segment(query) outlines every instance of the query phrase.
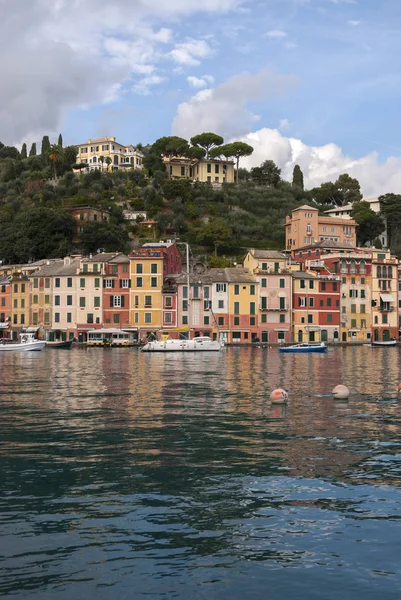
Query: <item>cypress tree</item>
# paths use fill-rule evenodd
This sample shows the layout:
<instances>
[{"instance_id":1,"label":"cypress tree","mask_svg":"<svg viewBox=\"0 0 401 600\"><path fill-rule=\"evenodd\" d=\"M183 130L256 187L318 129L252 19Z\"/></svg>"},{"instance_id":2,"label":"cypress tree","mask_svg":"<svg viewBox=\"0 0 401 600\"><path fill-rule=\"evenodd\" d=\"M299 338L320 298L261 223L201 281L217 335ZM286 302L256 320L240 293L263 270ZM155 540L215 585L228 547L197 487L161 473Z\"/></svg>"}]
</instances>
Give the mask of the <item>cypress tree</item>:
<instances>
[{"instance_id":1,"label":"cypress tree","mask_svg":"<svg viewBox=\"0 0 401 600\"><path fill-rule=\"evenodd\" d=\"M57 145L61 148L63 147L63 140L61 132L58 137L58 141Z\"/></svg>"},{"instance_id":2,"label":"cypress tree","mask_svg":"<svg viewBox=\"0 0 401 600\"><path fill-rule=\"evenodd\" d=\"M23 143L21 150L21 157L22 159L26 159L27 157L27 147L26 143Z\"/></svg>"},{"instance_id":3,"label":"cypress tree","mask_svg":"<svg viewBox=\"0 0 401 600\"><path fill-rule=\"evenodd\" d=\"M297 187L303 190L304 190L304 180L302 171L298 164L294 166L293 174L292 187Z\"/></svg>"},{"instance_id":4,"label":"cypress tree","mask_svg":"<svg viewBox=\"0 0 401 600\"><path fill-rule=\"evenodd\" d=\"M51 148L50 142L49 140L49 136L43 136L42 140L41 149L41 155L45 157L46 157L49 155Z\"/></svg>"},{"instance_id":5,"label":"cypress tree","mask_svg":"<svg viewBox=\"0 0 401 600\"><path fill-rule=\"evenodd\" d=\"M31 148L29 154L30 158L32 156L36 156L37 152L36 147L36 142L34 142L33 144L32 142Z\"/></svg>"}]
</instances>

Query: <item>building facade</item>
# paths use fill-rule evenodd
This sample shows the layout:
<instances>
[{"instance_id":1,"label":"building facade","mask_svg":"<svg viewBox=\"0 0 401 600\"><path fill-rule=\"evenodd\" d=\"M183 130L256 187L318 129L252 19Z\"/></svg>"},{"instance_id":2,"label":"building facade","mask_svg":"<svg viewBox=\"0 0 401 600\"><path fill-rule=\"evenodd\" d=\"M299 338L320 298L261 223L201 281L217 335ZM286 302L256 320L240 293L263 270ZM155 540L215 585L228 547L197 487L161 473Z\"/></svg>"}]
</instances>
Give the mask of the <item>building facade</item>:
<instances>
[{"instance_id":1,"label":"building facade","mask_svg":"<svg viewBox=\"0 0 401 600\"><path fill-rule=\"evenodd\" d=\"M105 137L93 140L89 139L87 142L76 145L78 150L76 163L87 165L87 170L102 170L100 171L133 169L143 169L143 154L135 149L134 145L125 145L118 143L114 137Z\"/></svg>"}]
</instances>

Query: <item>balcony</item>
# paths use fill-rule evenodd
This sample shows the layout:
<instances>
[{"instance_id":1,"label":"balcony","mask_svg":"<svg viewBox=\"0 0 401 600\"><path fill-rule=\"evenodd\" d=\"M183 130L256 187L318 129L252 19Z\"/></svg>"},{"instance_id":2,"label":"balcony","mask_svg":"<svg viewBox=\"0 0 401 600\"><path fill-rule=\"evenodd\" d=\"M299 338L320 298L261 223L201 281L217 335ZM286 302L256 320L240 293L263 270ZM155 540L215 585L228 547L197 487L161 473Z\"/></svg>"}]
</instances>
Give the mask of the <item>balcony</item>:
<instances>
[{"instance_id":1,"label":"balcony","mask_svg":"<svg viewBox=\"0 0 401 600\"><path fill-rule=\"evenodd\" d=\"M395 311L395 307L385 306L379 306L378 309L381 312L393 312Z\"/></svg>"},{"instance_id":2,"label":"balcony","mask_svg":"<svg viewBox=\"0 0 401 600\"><path fill-rule=\"evenodd\" d=\"M265 308L260 307L259 310L261 312L285 312L289 310L290 310L289 305L285 305L285 307L284 308L276 307L263 307Z\"/></svg>"}]
</instances>

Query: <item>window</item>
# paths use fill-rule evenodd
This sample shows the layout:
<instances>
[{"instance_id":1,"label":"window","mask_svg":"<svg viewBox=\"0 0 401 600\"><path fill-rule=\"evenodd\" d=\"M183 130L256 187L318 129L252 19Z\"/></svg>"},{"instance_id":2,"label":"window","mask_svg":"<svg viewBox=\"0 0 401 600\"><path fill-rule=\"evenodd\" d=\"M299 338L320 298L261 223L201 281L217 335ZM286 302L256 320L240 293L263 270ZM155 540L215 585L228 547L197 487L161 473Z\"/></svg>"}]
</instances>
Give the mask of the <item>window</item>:
<instances>
[{"instance_id":1,"label":"window","mask_svg":"<svg viewBox=\"0 0 401 600\"><path fill-rule=\"evenodd\" d=\"M314 282L313 280L309 280L309 289L314 289Z\"/></svg>"},{"instance_id":2,"label":"window","mask_svg":"<svg viewBox=\"0 0 401 600\"><path fill-rule=\"evenodd\" d=\"M324 302L325 301L321 300L319 302L320 307L323 307L324 306Z\"/></svg>"},{"instance_id":3,"label":"window","mask_svg":"<svg viewBox=\"0 0 401 600\"><path fill-rule=\"evenodd\" d=\"M283 332L278 332L278 334L277 338L279 342L284 342L285 340L285 333Z\"/></svg>"},{"instance_id":4,"label":"window","mask_svg":"<svg viewBox=\"0 0 401 600\"><path fill-rule=\"evenodd\" d=\"M275 262L274 265L274 272L277 272L275 273L279 272L279 268L280 266L278 262Z\"/></svg>"},{"instance_id":5,"label":"window","mask_svg":"<svg viewBox=\"0 0 401 600\"><path fill-rule=\"evenodd\" d=\"M267 297L263 296L261 298L261 310L267 310Z\"/></svg>"},{"instance_id":6,"label":"window","mask_svg":"<svg viewBox=\"0 0 401 600\"><path fill-rule=\"evenodd\" d=\"M21 307L22 309L25 308L25 299L21 299Z\"/></svg>"},{"instance_id":7,"label":"window","mask_svg":"<svg viewBox=\"0 0 401 600\"><path fill-rule=\"evenodd\" d=\"M333 285L333 289L332 287L333 291L333 292L337 291L337 283L334 282Z\"/></svg>"},{"instance_id":8,"label":"window","mask_svg":"<svg viewBox=\"0 0 401 600\"><path fill-rule=\"evenodd\" d=\"M6 298L3 297L1 300L1 306L4 306L2 307L6 306Z\"/></svg>"},{"instance_id":9,"label":"window","mask_svg":"<svg viewBox=\"0 0 401 600\"><path fill-rule=\"evenodd\" d=\"M100 306L100 297L94 297L94 306L95 308L99 308Z\"/></svg>"},{"instance_id":10,"label":"window","mask_svg":"<svg viewBox=\"0 0 401 600\"><path fill-rule=\"evenodd\" d=\"M327 298L327 307L331 307L332 306L332 302L331 298Z\"/></svg>"},{"instance_id":11,"label":"window","mask_svg":"<svg viewBox=\"0 0 401 600\"><path fill-rule=\"evenodd\" d=\"M239 286L237 283L234 287L234 295L239 295Z\"/></svg>"},{"instance_id":12,"label":"window","mask_svg":"<svg viewBox=\"0 0 401 600\"><path fill-rule=\"evenodd\" d=\"M314 298L309 298L309 305L310 307L314 307Z\"/></svg>"},{"instance_id":13,"label":"window","mask_svg":"<svg viewBox=\"0 0 401 600\"><path fill-rule=\"evenodd\" d=\"M354 313L352 314L356 313L356 306L355 304L351 304L351 313Z\"/></svg>"},{"instance_id":14,"label":"window","mask_svg":"<svg viewBox=\"0 0 401 600\"><path fill-rule=\"evenodd\" d=\"M33 298L33 304L38 304L38 295L34 295ZM5 303L4 301L4 304L1 305L5 306ZM5 302L5 299L5 298L1 299L4 300Z\"/></svg>"},{"instance_id":15,"label":"window","mask_svg":"<svg viewBox=\"0 0 401 600\"><path fill-rule=\"evenodd\" d=\"M93 272L96 273L97 273L99 269L98 268L98 264L93 264ZM114 264L112 267L112 272L114 272Z\"/></svg>"},{"instance_id":16,"label":"window","mask_svg":"<svg viewBox=\"0 0 401 600\"><path fill-rule=\"evenodd\" d=\"M256 303L254 302L250 302L250 315L255 315L256 313Z\"/></svg>"},{"instance_id":17,"label":"window","mask_svg":"<svg viewBox=\"0 0 401 600\"><path fill-rule=\"evenodd\" d=\"M157 277L151 277L151 286L152 288L156 288L157 286Z\"/></svg>"},{"instance_id":18,"label":"window","mask_svg":"<svg viewBox=\"0 0 401 600\"><path fill-rule=\"evenodd\" d=\"M34 278L34 288L38 288L39 285L38 278ZM1 290L4 291L6 290Z\"/></svg>"},{"instance_id":19,"label":"window","mask_svg":"<svg viewBox=\"0 0 401 600\"><path fill-rule=\"evenodd\" d=\"M215 164L215 173L218 174L219 172L219 164Z\"/></svg>"},{"instance_id":20,"label":"window","mask_svg":"<svg viewBox=\"0 0 401 600\"><path fill-rule=\"evenodd\" d=\"M240 303L238 302L234 302L234 314L236 315L240 314Z\"/></svg>"},{"instance_id":21,"label":"window","mask_svg":"<svg viewBox=\"0 0 401 600\"><path fill-rule=\"evenodd\" d=\"M382 324L387 324L388 322L388 316L387 314L383 314L382 317Z\"/></svg>"},{"instance_id":22,"label":"window","mask_svg":"<svg viewBox=\"0 0 401 600\"><path fill-rule=\"evenodd\" d=\"M204 310L206 311L210 309L211 307L211 301L207 300L204 300Z\"/></svg>"},{"instance_id":23,"label":"window","mask_svg":"<svg viewBox=\"0 0 401 600\"><path fill-rule=\"evenodd\" d=\"M321 291L325 291L326 289L326 284L327 283L323 282L321 284Z\"/></svg>"},{"instance_id":24,"label":"window","mask_svg":"<svg viewBox=\"0 0 401 600\"><path fill-rule=\"evenodd\" d=\"M365 314L366 312L366 306L365 304L361 304L360 307L360 312L361 314Z\"/></svg>"},{"instance_id":25,"label":"window","mask_svg":"<svg viewBox=\"0 0 401 600\"><path fill-rule=\"evenodd\" d=\"M351 319L351 328L354 329L356 328L357 324L357 323L356 319Z\"/></svg>"},{"instance_id":26,"label":"window","mask_svg":"<svg viewBox=\"0 0 401 600\"><path fill-rule=\"evenodd\" d=\"M218 325L220 326L224 326L224 317L218 317Z\"/></svg>"},{"instance_id":27,"label":"window","mask_svg":"<svg viewBox=\"0 0 401 600\"><path fill-rule=\"evenodd\" d=\"M45 312L44 315L44 322L45 324L49 324L50 322L50 314L49 312Z\"/></svg>"},{"instance_id":28,"label":"window","mask_svg":"<svg viewBox=\"0 0 401 600\"><path fill-rule=\"evenodd\" d=\"M83 265L83 272L88 272L88 265L89 264L85 263Z\"/></svg>"},{"instance_id":29,"label":"window","mask_svg":"<svg viewBox=\"0 0 401 600\"><path fill-rule=\"evenodd\" d=\"M262 278L261 282L261 286L262 288L266 288L267 286L267 280L266 278Z\"/></svg>"},{"instance_id":30,"label":"window","mask_svg":"<svg viewBox=\"0 0 401 600\"><path fill-rule=\"evenodd\" d=\"M67 313L67 323L71 323L72 321L72 313Z\"/></svg>"},{"instance_id":31,"label":"window","mask_svg":"<svg viewBox=\"0 0 401 600\"><path fill-rule=\"evenodd\" d=\"M187 286L183 286L183 297L184 299L188 298L188 290Z\"/></svg>"},{"instance_id":32,"label":"window","mask_svg":"<svg viewBox=\"0 0 401 600\"><path fill-rule=\"evenodd\" d=\"M224 300L219 300L218 303L218 308L220 309L224 309Z\"/></svg>"},{"instance_id":33,"label":"window","mask_svg":"<svg viewBox=\"0 0 401 600\"><path fill-rule=\"evenodd\" d=\"M187 325L188 323L188 317L189 316L186 315L182 316L182 323L183 325Z\"/></svg>"},{"instance_id":34,"label":"window","mask_svg":"<svg viewBox=\"0 0 401 600\"><path fill-rule=\"evenodd\" d=\"M94 287L96 288L100 288L100 278L95 278L94 281Z\"/></svg>"},{"instance_id":35,"label":"window","mask_svg":"<svg viewBox=\"0 0 401 600\"><path fill-rule=\"evenodd\" d=\"M358 290L350 290L349 297L352 298L358 298Z\"/></svg>"},{"instance_id":36,"label":"window","mask_svg":"<svg viewBox=\"0 0 401 600\"><path fill-rule=\"evenodd\" d=\"M56 306L59 306L60 304L60 297L59 295L55 295L54 300L56 301L54 302Z\"/></svg>"},{"instance_id":37,"label":"window","mask_svg":"<svg viewBox=\"0 0 401 600\"><path fill-rule=\"evenodd\" d=\"M256 322L256 318L251 316L250 319L250 326L255 326Z\"/></svg>"},{"instance_id":38,"label":"window","mask_svg":"<svg viewBox=\"0 0 401 600\"><path fill-rule=\"evenodd\" d=\"M145 298L145 307L151 307L152 305L152 296L148 295L146 295Z\"/></svg>"},{"instance_id":39,"label":"window","mask_svg":"<svg viewBox=\"0 0 401 600\"><path fill-rule=\"evenodd\" d=\"M240 324L240 318L238 317L234 317L234 326L239 326Z\"/></svg>"},{"instance_id":40,"label":"window","mask_svg":"<svg viewBox=\"0 0 401 600\"><path fill-rule=\"evenodd\" d=\"M327 321L328 323L332 323L332 314L327 314Z\"/></svg>"},{"instance_id":41,"label":"window","mask_svg":"<svg viewBox=\"0 0 401 600\"><path fill-rule=\"evenodd\" d=\"M211 164L209 163L207 163L207 173L211 173Z\"/></svg>"},{"instance_id":42,"label":"window","mask_svg":"<svg viewBox=\"0 0 401 600\"><path fill-rule=\"evenodd\" d=\"M17 314L14 314L13 317L13 324L17 324Z\"/></svg>"},{"instance_id":43,"label":"window","mask_svg":"<svg viewBox=\"0 0 401 600\"><path fill-rule=\"evenodd\" d=\"M365 261L361 260L360 263L360 270L359 268L360 274L365 274L366 272L366 265Z\"/></svg>"},{"instance_id":44,"label":"window","mask_svg":"<svg viewBox=\"0 0 401 600\"><path fill-rule=\"evenodd\" d=\"M361 319L361 328L366 328L366 321L365 319Z\"/></svg>"},{"instance_id":45,"label":"window","mask_svg":"<svg viewBox=\"0 0 401 600\"><path fill-rule=\"evenodd\" d=\"M381 266L377 266L377 278L380 279L381 277Z\"/></svg>"},{"instance_id":46,"label":"window","mask_svg":"<svg viewBox=\"0 0 401 600\"><path fill-rule=\"evenodd\" d=\"M261 317L261 322L263 323L267 323L267 316L266 314L262 314Z\"/></svg>"},{"instance_id":47,"label":"window","mask_svg":"<svg viewBox=\"0 0 401 600\"><path fill-rule=\"evenodd\" d=\"M48 304L46 305L50 304L50 295L45 295L45 304Z\"/></svg>"},{"instance_id":48,"label":"window","mask_svg":"<svg viewBox=\"0 0 401 600\"><path fill-rule=\"evenodd\" d=\"M152 313L145 313L144 316L144 320L145 324L151 324L152 322Z\"/></svg>"},{"instance_id":49,"label":"window","mask_svg":"<svg viewBox=\"0 0 401 600\"><path fill-rule=\"evenodd\" d=\"M300 288L303 289L307 286L305 286L305 281L306 280L302 279L300 281Z\"/></svg>"},{"instance_id":50,"label":"window","mask_svg":"<svg viewBox=\"0 0 401 600\"><path fill-rule=\"evenodd\" d=\"M342 279L342 283L345 284L346 284L346 277L343 277Z\"/></svg>"},{"instance_id":51,"label":"window","mask_svg":"<svg viewBox=\"0 0 401 600\"><path fill-rule=\"evenodd\" d=\"M263 271L267 271L268 270L268 266L267 263L262 263L262 269Z\"/></svg>"},{"instance_id":52,"label":"window","mask_svg":"<svg viewBox=\"0 0 401 600\"><path fill-rule=\"evenodd\" d=\"M20 319L21 325L25 324L25 315L23 314L21 314Z\"/></svg>"},{"instance_id":53,"label":"window","mask_svg":"<svg viewBox=\"0 0 401 600\"><path fill-rule=\"evenodd\" d=\"M172 313L170 312L165 312L164 315L164 322L167 324L172 324Z\"/></svg>"},{"instance_id":54,"label":"window","mask_svg":"<svg viewBox=\"0 0 401 600\"><path fill-rule=\"evenodd\" d=\"M67 287L71 288L73 285L73 281L72 277L68 277L67 280Z\"/></svg>"},{"instance_id":55,"label":"window","mask_svg":"<svg viewBox=\"0 0 401 600\"><path fill-rule=\"evenodd\" d=\"M171 308L172 306L172 297L168 296L166 296L165 299L165 307Z\"/></svg>"},{"instance_id":56,"label":"window","mask_svg":"<svg viewBox=\"0 0 401 600\"><path fill-rule=\"evenodd\" d=\"M137 264L136 265L136 273L138 274L142 274L143 272L143 264L139 263Z\"/></svg>"},{"instance_id":57,"label":"window","mask_svg":"<svg viewBox=\"0 0 401 600\"><path fill-rule=\"evenodd\" d=\"M216 286L216 292L226 292L226 283L217 283Z\"/></svg>"},{"instance_id":58,"label":"window","mask_svg":"<svg viewBox=\"0 0 401 600\"><path fill-rule=\"evenodd\" d=\"M85 278L80 278L80 288L85 288Z\"/></svg>"},{"instance_id":59,"label":"window","mask_svg":"<svg viewBox=\"0 0 401 600\"><path fill-rule=\"evenodd\" d=\"M210 287L206 286L204 288L204 297L205 299L209 299L209 288Z\"/></svg>"},{"instance_id":60,"label":"window","mask_svg":"<svg viewBox=\"0 0 401 600\"><path fill-rule=\"evenodd\" d=\"M364 285L365 283L365 278L361 278L361 284Z\"/></svg>"},{"instance_id":61,"label":"window","mask_svg":"<svg viewBox=\"0 0 401 600\"><path fill-rule=\"evenodd\" d=\"M158 272L158 267L157 263L152 263L151 266L151 273L153 274L157 274Z\"/></svg>"},{"instance_id":62,"label":"window","mask_svg":"<svg viewBox=\"0 0 401 600\"><path fill-rule=\"evenodd\" d=\"M280 310L285 310L285 304L286 298L284 297L280 297L279 302L280 300Z\"/></svg>"},{"instance_id":63,"label":"window","mask_svg":"<svg viewBox=\"0 0 401 600\"><path fill-rule=\"evenodd\" d=\"M313 323L313 315L308 315L308 322L309 324Z\"/></svg>"},{"instance_id":64,"label":"window","mask_svg":"<svg viewBox=\"0 0 401 600\"><path fill-rule=\"evenodd\" d=\"M204 325L209 325L210 323L210 321L209 316L205 316L204 319Z\"/></svg>"},{"instance_id":65,"label":"window","mask_svg":"<svg viewBox=\"0 0 401 600\"><path fill-rule=\"evenodd\" d=\"M120 287L123 289L128 289L130 286L130 280L128 279L121 279L120 282Z\"/></svg>"},{"instance_id":66,"label":"window","mask_svg":"<svg viewBox=\"0 0 401 600\"><path fill-rule=\"evenodd\" d=\"M256 285L252 284L250 286L250 295L255 295L255 286Z\"/></svg>"},{"instance_id":67,"label":"window","mask_svg":"<svg viewBox=\"0 0 401 600\"><path fill-rule=\"evenodd\" d=\"M85 308L86 304L86 298L84 297L80 297L79 300L79 305L81 308Z\"/></svg>"},{"instance_id":68,"label":"window","mask_svg":"<svg viewBox=\"0 0 401 600\"><path fill-rule=\"evenodd\" d=\"M285 314L280 314L279 317L279 322L281 323L285 323Z\"/></svg>"},{"instance_id":69,"label":"window","mask_svg":"<svg viewBox=\"0 0 401 600\"><path fill-rule=\"evenodd\" d=\"M298 300L298 306L301 307L306 307L306 297L299 297Z\"/></svg>"},{"instance_id":70,"label":"window","mask_svg":"<svg viewBox=\"0 0 401 600\"><path fill-rule=\"evenodd\" d=\"M188 311L188 302L187 300L183 300L182 307L182 311L184 312Z\"/></svg>"},{"instance_id":71,"label":"window","mask_svg":"<svg viewBox=\"0 0 401 600\"><path fill-rule=\"evenodd\" d=\"M137 288L141 288L143 285L143 278L141 277L137 277L136 280L136 286Z\"/></svg>"},{"instance_id":72,"label":"window","mask_svg":"<svg viewBox=\"0 0 401 600\"><path fill-rule=\"evenodd\" d=\"M60 287L60 279L61 278L57 277L55 279L55 287L58 288ZM46 287L50 287L50 285L48 286L44 286Z\"/></svg>"},{"instance_id":73,"label":"window","mask_svg":"<svg viewBox=\"0 0 401 600\"><path fill-rule=\"evenodd\" d=\"M104 288L109 289L114 288L114 280L110 279L105 279L104 282Z\"/></svg>"},{"instance_id":74,"label":"window","mask_svg":"<svg viewBox=\"0 0 401 600\"><path fill-rule=\"evenodd\" d=\"M55 322L58 323L60 322L60 313L56 312L54 315L55 319Z\"/></svg>"},{"instance_id":75,"label":"window","mask_svg":"<svg viewBox=\"0 0 401 600\"><path fill-rule=\"evenodd\" d=\"M347 273L347 264L345 260L342 260L341 263L341 273Z\"/></svg>"},{"instance_id":76,"label":"window","mask_svg":"<svg viewBox=\"0 0 401 600\"><path fill-rule=\"evenodd\" d=\"M122 270L123 273L128 273L129 271L129 264L127 263L123 263Z\"/></svg>"},{"instance_id":77,"label":"window","mask_svg":"<svg viewBox=\"0 0 401 600\"><path fill-rule=\"evenodd\" d=\"M90 313L88 313L87 316L87 324L93 324L94 322L94 315Z\"/></svg>"},{"instance_id":78,"label":"window","mask_svg":"<svg viewBox=\"0 0 401 600\"><path fill-rule=\"evenodd\" d=\"M356 264L355 260L351 260L350 267L350 272L351 274L355 274L356 272Z\"/></svg>"},{"instance_id":79,"label":"window","mask_svg":"<svg viewBox=\"0 0 401 600\"><path fill-rule=\"evenodd\" d=\"M140 313L136 312L134 314L134 323L137 324L139 323L139 314Z\"/></svg>"},{"instance_id":80,"label":"window","mask_svg":"<svg viewBox=\"0 0 401 600\"><path fill-rule=\"evenodd\" d=\"M280 279L280 288L285 288L285 279Z\"/></svg>"},{"instance_id":81,"label":"window","mask_svg":"<svg viewBox=\"0 0 401 600\"><path fill-rule=\"evenodd\" d=\"M16 299L14 299L14 303L13 304L14 308L18 308L18 300Z\"/></svg>"}]
</instances>

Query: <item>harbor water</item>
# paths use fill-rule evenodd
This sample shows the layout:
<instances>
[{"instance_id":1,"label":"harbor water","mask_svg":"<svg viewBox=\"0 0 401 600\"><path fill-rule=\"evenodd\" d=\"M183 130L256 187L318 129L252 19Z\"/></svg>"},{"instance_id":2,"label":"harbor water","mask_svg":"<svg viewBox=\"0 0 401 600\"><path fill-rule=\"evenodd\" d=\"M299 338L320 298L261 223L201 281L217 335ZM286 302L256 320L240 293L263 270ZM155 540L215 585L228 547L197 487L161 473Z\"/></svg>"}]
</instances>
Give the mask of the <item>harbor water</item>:
<instances>
[{"instance_id":1,"label":"harbor water","mask_svg":"<svg viewBox=\"0 0 401 600\"><path fill-rule=\"evenodd\" d=\"M397 398L397 384L401 381L399 348L332 347L323 355L280 354L276 348L229 348L220 353L174 354L144 354L135 349L94 349L48 350L31 354L5 353L0 356L0 597L43 600L202 599L374 599L401 598L401 400ZM270 391L279 386L289 391L288 406L270 404ZM351 394L348 402L332 400L331 391L339 383L347 384Z\"/></svg>"}]
</instances>

